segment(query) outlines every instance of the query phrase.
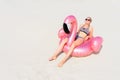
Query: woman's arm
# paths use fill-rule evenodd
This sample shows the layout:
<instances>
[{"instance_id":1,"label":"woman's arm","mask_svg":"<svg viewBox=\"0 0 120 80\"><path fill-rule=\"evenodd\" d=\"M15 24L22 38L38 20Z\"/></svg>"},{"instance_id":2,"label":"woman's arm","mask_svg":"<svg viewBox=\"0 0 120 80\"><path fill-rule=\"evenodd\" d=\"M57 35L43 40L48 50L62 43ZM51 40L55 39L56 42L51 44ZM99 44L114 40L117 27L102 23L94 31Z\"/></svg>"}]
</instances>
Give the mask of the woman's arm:
<instances>
[{"instance_id":1,"label":"woman's arm","mask_svg":"<svg viewBox=\"0 0 120 80\"><path fill-rule=\"evenodd\" d=\"M86 36L84 40L86 40L93 37L93 28L91 26L90 31L90 32L88 36Z\"/></svg>"},{"instance_id":2,"label":"woman's arm","mask_svg":"<svg viewBox=\"0 0 120 80\"><path fill-rule=\"evenodd\" d=\"M94 37L93 36L93 27L91 27L90 30L90 34L87 36L90 38Z\"/></svg>"}]
</instances>

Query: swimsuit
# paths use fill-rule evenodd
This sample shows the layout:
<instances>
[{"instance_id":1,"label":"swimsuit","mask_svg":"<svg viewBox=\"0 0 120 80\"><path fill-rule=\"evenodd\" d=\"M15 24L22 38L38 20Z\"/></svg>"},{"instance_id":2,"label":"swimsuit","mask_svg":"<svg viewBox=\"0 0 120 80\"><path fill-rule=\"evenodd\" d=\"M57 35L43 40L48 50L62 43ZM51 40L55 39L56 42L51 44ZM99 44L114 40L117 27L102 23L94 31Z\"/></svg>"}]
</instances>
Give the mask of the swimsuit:
<instances>
[{"instance_id":1,"label":"swimsuit","mask_svg":"<svg viewBox=\"0 0 120 80\"><path fill-rule=\"evenodd\" d=\"M80 31L83 32L88 35L89 33L89 28L86 28L82 27L81 26Z\"/></svg>"},{"instance_id":2,"label":"swimsuit","mask_svg":"<svg viewBox=\"0 0 120 80\"><path fill-rule=\"evenodd\" d=\"M89 28L86 28L82 27L81 26L80 31L86 33L84 34L89 35ZM84 38L80 36L79 36L77 32L77 34L75 40L79 38Z\"/></svg>"}]
</instances>

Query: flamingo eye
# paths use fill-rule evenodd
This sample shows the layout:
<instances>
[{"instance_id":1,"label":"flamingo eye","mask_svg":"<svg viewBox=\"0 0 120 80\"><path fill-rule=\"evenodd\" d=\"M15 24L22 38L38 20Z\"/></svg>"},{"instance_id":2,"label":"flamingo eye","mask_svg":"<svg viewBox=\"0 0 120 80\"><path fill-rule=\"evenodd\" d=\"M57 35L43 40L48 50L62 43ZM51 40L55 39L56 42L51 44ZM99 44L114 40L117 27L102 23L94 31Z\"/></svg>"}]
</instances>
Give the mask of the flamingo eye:
<instances>
[{"instance_id":1,"label":"flamingo eye","mask_svg":"<svg viewBox=\"0 0 120 80\"><path fill-rule=\"evenodd\" d=\"M65 32L65 33L69 34L70 32L70 25L68 23L68 25L65 23L63 23L63 28Z\"/></svg>"}]
</instances>

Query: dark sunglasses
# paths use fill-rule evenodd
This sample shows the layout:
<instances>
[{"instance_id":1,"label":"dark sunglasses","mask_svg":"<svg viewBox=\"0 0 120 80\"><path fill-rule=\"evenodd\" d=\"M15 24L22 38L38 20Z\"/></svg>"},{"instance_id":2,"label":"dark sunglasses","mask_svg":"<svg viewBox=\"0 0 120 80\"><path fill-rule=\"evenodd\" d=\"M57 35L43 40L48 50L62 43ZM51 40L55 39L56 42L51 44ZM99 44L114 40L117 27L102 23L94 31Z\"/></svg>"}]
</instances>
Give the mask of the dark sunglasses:
<instances>
[{"instance_id":1,"label":"dark sunglasses","mask_svg":"<svg viewBox=\"0 0 120 80\"><path fill-rule=\"evenodd\" d=\"M84 19L87 21L91 21L91 19Z\"/></svg>"}]
</instances>

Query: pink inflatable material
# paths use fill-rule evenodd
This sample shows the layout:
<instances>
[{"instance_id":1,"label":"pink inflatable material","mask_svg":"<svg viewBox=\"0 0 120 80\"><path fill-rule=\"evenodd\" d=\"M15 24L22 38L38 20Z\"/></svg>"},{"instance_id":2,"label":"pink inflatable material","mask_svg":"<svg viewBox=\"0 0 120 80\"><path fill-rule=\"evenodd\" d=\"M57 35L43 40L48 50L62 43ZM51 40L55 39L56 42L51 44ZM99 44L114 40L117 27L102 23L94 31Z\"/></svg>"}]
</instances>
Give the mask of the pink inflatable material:
<instances>
[{"instance_id":1,"label":"pink inflatable material","mask_svg":"<svg viewBox=\"0 0 120 80\"><path fill-rule=\"evenodd\" d=\"M95 37L94 37L85 41L83 42L85 43L83 43L79 46L75 48L71 56L78 57L83 57L91 55L92 53L96 53L100 51L102 44L103 40L102 37L98 36L97 36ZM65 24L73 24L70 28L70 34L66 34L64 30L63 29L63 28L59 30L58 35L58 36L60 39L60 44L61 42L64 38L68 37L69 39L67 43L67 45L66 43L63 49L63 52L67 53L68 52L71 45L75 39L77 31L77 22L76 18L72 15L71 15L67 17L66 18L64 21Z\"/></svg>"}]
</instances>

